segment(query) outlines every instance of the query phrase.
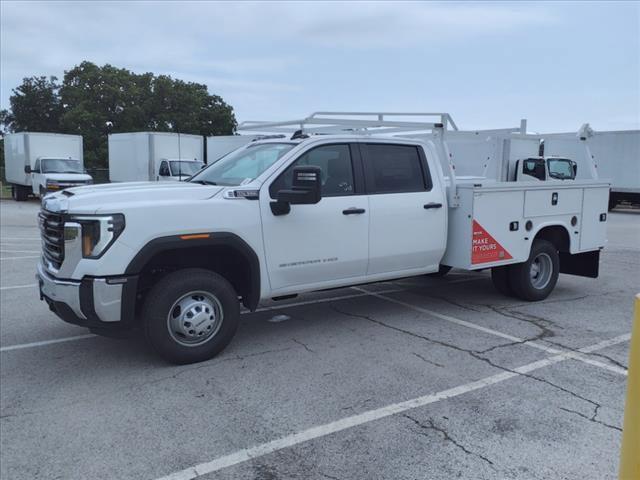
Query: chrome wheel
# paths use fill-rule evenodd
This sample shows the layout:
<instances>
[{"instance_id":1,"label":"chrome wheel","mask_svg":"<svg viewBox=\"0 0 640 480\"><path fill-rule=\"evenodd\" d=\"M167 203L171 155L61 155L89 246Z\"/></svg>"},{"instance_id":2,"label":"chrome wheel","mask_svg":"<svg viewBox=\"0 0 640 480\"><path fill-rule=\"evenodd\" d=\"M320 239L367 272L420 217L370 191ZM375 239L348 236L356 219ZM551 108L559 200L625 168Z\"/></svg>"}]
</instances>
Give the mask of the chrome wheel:
<instances>
[{"instance_id":1,"label":"chrome wheel","mask_svg":"<svg viewBox=\"0 0 640 480\"><path fill-rule=\"evenodd\" d=\"M541 253L535 257L531 263L530 272L530 278L531 284L535 289L542 290L548 285L552 277L553 269L553 262L550 256L546 253Z\"/></svg>"},{"instance_id":2,"label":"chrome wheel","mask_svg":"<svg viewBox=\"0 0 640 480\"><path fill-rule=\"evenodd\" d=\"M167 327L173 340L184 346L194 347L202 345L213 338L220 329L223 319L223 311L220 301L210 293L202 291L194 291L186 294L179 298L172 306L167 317Z\"/></svg>"}]
</instances>

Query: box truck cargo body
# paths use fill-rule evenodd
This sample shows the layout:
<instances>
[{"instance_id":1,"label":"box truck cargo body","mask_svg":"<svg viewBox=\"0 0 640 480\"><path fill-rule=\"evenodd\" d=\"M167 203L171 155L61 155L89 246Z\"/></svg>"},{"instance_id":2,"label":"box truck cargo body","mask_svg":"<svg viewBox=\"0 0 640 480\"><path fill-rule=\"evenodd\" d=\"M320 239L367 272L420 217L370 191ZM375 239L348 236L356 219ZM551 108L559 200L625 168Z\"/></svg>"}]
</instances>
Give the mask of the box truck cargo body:
<instances>
[{"instance_id":1,"label":"box truck cargo body","mask_svg":"<svg viewBox=\"0 0 640 480\"><path fill-rule=\"evenodd\" d=\"M110 134L108 140L109 162L109 177L111 182L154 181L167 181L184 180L198 171L204 166L203 145L203 137L195 135L155 132L137 132L129 133Z\"/></svg>"},{"instance_id":2,"label":"box truck cargo body","mask_svg":"<svg viewBox=\"0 0 640 480\"><path fill-rule=\"evenodd\" d=\"M636 204L640 204L640 130L630 130L626 131L595 131L589 139L589 147L596 163L599 178L611 179L610 208L614 208L619 203L625 201ZM578 156L579 152L574 133L545 134L544 149L544 155L560 155L569 157ZM589 178L589 172L579 167L577 178Z\"/></svg>"},{"instance_id":3,"label":"box truck cargo body","mask_svg":"<svg viewBox=\"0 0 640 480\"><path fill-rule=\"evenodd\" d=\"M7 182L11 184L14 200L25 200L29 194L42 196L51 191L92 183L92 177L85 173L83 162L83 142L81 136L49 133L22 132L4 135L4 143L6 176Z\"/></svg>"},{"instance_id":4,"label":"box truck cargo body","mask_svg":"<svg viewBox=\"0 0 640 480\"><path fill-rule=\"evenodd\" d=\"M212 164L229 153L261 137L258 135L230 135L226 136L215 136L207 137L207 164Z\"/></svg>"}]
</instances>

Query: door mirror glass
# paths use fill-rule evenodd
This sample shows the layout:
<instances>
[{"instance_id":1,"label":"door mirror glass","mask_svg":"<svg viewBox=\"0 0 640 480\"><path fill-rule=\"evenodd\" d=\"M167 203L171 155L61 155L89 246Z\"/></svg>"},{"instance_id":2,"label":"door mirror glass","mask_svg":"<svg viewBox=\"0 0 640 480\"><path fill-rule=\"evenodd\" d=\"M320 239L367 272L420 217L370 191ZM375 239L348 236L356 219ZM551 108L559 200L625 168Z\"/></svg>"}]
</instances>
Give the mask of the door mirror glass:
<instances>
[{"instance_id":1,"label":"door mirror glass","mask_svg":"<svg viewBox=\"0 0 640 480\"><path fill-rule=\"evenodd\" d=\"M30 166L25 166L24 168L24 172L27 174L32 173L32 170Z\"/></svg>"}]
</instances>

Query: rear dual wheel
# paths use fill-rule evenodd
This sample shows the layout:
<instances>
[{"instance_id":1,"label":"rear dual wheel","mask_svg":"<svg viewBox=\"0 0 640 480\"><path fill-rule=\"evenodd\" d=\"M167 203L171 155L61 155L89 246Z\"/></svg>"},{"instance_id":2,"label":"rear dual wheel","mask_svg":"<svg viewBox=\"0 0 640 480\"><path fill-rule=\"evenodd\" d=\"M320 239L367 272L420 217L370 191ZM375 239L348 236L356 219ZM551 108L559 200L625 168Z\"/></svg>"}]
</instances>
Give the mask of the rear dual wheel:
<instances>
[{"instance_id":1,"label":"rear dual wheel","mask_svg":"<svg viewBox=\"0 0 640 480\"><path fill-rule=\"evenodd\" d=\"M537 239L533 243L528 260L522 263L503 267L492 268L492 280L497 290L505 295L514 296L527 301L537 301L545 299L554 290L559 274L559 255L557 249L551 242L541 239Z\"/></svg>"}]
</instances>

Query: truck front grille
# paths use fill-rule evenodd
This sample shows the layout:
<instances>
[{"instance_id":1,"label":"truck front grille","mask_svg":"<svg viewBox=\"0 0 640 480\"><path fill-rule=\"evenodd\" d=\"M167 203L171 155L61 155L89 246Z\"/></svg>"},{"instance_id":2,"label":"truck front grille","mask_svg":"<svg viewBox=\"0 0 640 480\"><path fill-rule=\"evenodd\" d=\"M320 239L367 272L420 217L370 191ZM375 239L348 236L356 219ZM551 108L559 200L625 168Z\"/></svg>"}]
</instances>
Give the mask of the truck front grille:
<instances>
[{"instance_id":1,"label":"truck front grille","mask_svg":"<svg viewBox=\"0 0 640 480\"><path fill-rule=\"evenodd\" d=\"M63 215L45 210L41 210L39 214L39 223L41 234L43 253L44 257L57 269L59 269L64 259L64 220Z\"/></svg>"}]
</instances>

